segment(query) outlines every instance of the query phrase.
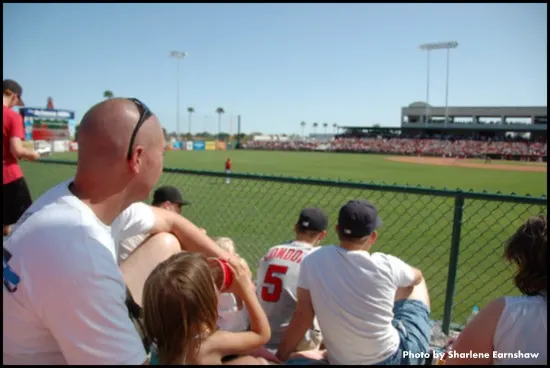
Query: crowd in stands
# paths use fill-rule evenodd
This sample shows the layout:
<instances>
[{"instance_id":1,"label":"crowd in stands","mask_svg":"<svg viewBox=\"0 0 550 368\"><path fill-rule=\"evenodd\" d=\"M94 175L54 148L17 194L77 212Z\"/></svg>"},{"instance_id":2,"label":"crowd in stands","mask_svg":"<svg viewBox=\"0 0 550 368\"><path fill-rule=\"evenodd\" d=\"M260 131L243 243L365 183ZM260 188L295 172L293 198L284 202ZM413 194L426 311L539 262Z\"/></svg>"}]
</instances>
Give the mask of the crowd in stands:
<instances>
[{"instance_id":1,"label":"crowd in stands","mask_svg":"<svg viewBox=\"0 0 550 368\"><path fill-rule=\"evenodd\" d=\"M144 203L161 177L165 144L159 119L138 99L112 98L93 106L82 118L79 130L79 153L75 177L56 185L33 202L14 223L3 245L3 365L127 365L150 364L175 365L315 365L422 365L429 358L431 329L429 289L421 271L397 257L376 251L381 222L377 206L366 200L351 200L341 206L337 218L331 219L322 209L314 207L302 209L294 226L295 239L272 246L258 262L257 278L254 283L249 265L239 254L239 246L226 237L213 238L182 215L182 207L189 204L174 187L161 187L155 191L152 206ZM547 364L547 216L531 216L505 244L505 258L518 268L513 281L522 296L503 297L490 302L467 326L455 342L446 364ZM339 241L320 246L332 230ZM114 136L128 139L108 139Z\"/></svg>"},{"instance_id":2,"label":"crowd in stands","mask_svg":"<svg viewBox=\"0 0 550 368\"><path fill-rule=\"evenodd\" d=\"M276 141L250 141L245 144L243 148L252 149L277 150L317 150L321 147L327 151L347 151L371 153L383 153L405 155L448 156L453 157L459 156L478 157L486 155L547 157L547 142L513 141L489 141L467 140L458 139L454 140L399 138L338 138L329 142L295 141L280 142Z\"/></svg>"}]
</instances>

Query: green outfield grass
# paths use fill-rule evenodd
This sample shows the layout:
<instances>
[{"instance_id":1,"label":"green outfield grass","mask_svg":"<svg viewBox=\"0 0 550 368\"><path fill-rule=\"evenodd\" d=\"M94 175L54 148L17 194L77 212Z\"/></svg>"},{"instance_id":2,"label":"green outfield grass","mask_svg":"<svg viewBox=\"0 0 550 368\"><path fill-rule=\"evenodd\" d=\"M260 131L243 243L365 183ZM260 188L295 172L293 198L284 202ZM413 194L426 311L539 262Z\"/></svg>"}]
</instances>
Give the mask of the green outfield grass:
<instances>
[{"instance_id":1,"label":"green outfield grass","mask_svg":"<svg viewBox=\"0 0 550 368\"><path fill-rule=\"evenodd\" d=\"M366 197L378 206L384 222L378 242L373 249L393 254L422 269L429 286L432 302L433 319L440 319L443 312L451 241L454 199L449 198L380 191L272 182L257 180L233 179L230 185L225 185L223 178L171 173L164 173L159 185L169 184L178 187L193 204L185 209L185 215L214 236L229 236L235 240L239 253L245 257L253 269L268 247L293 238L292 227L302 207L317 206L324 208L330 216L330 235L324 244L335 243L334 227L339 207L349 199ZM469 190L539 195L546 194L546 173L517 172L408 164L388 161L380 155L253 151L203 152L172 151L166 154L165 167L221 171L226 157L232 157L234 172L352 180L380 183L417 185ZM511 280L512 270L502 261L503 243L528 216L546 212L546 205L534 206L466 199L463 221L453 320L463 324L473 305L484 306L489 300L507 294L516 294ZM35 198L53 185L74 175L75 166L32 163L24 163L23 167L32 192ZM57 154L53 158L75 160L75 153Z\"/></svg>"},{"instance_id":2,"label":"green outfield grass","mask_svg":"<svg viewBox=\"0 0 550 368\"><path fill-rule=\"evenodd\" d=\"M378 183L419 185L430 187L455 189L460 188L466 190L473 189L477 191L486 190L492 192L512 193L538 195L546 194L546 172L520 172L436 166L401 163L388 161L384 155L307 152L282 152L237 150L224 152L218 151L171 151L166 153L165 167L220 171L224 170L224 162L227 157L232 157L234 172L336 179ZM76 160L76 153L55 154L53 158ZM493 163L507 163L507 161L493 160ZM536 163L522 163L525 165L542 165ZM473 162L483 163L482 159Z\"/></svg>"}]
</instances>

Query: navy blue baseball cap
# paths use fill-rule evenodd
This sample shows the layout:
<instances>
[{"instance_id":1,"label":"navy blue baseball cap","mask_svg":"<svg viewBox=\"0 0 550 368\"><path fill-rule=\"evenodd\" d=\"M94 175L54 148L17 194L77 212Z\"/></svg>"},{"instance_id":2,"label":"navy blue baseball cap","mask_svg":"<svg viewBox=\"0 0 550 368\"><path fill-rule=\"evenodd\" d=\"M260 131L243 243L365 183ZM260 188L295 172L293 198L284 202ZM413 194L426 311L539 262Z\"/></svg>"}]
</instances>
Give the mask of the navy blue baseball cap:
<instances>
[{"instance_id":1,"label":"navy blue baseball cap","mask_svg":"<svg viewBox=\"0 0 550 368\"><path fill-rule=\"evenodd\" d=\"M351 200L344 205L340 210L338 220L338 224L341 234L346 236L358 238L370 235L375 230L382 225L382 222L378 215L378 210L373 204L366 200Z\"/></svg>"},{"instance_id":2,"label":"navy blue baseball cap","mask_svg":"<svg viewBox=\"0 0 550 368\"><path fill-rule=\"evenodd\" d=\"M322 209L316 208L306 208L301 211L299 218L297 222L298 227L305 230L318 231L323 231L327 229L328 223L328 217L326 213Z\"/></svg>"}]
</instances>

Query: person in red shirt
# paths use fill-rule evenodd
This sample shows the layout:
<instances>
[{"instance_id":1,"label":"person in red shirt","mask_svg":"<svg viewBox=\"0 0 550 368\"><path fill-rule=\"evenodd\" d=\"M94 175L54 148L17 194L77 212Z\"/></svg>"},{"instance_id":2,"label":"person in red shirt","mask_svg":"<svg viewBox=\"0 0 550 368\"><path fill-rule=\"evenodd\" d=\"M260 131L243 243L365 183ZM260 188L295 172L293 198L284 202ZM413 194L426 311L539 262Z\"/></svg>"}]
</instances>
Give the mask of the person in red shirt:
<instances>
[{"instance_id":1,"label":"person in red shirt","mask_svg":"<svg viewBox=\"0 0 550 368\"><path fill-rule=\"evenodd\" d=\"M230 176L232 167L232 163L230 158L227 158L225 162L226 180L226 184L229 184L230 182Z\"/></svg>"},{"instance_id":2,"label":"person in red shirt","mask_svg":"<svg viewBox=\"0 0 550 368\"><path fill-rule=\"evenodd\" d=\"M25 106L21 98L22 92L22 87L16 82L12 80L3 80L3 236L9 235L11 225L15 224L32 203L32 199L21 168L17 161L22 159L29 160L36 160L40 157L36 151L25 148L22 143L24 136L24 131L23 120L20 114L11 109L15 106Z\"/></svg>"}]
</instances>

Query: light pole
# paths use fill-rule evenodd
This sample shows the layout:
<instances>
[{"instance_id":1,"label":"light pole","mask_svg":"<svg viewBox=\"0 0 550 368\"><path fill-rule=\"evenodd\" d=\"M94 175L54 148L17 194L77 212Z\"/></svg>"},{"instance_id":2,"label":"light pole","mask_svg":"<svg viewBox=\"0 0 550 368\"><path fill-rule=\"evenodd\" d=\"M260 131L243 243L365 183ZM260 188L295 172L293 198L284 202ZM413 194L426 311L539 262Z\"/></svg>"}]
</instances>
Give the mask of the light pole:
<instances>
[{"instance_id":1,"label":"light pole","mask_svg":"<svg viewBox=\"0 0 550 368\"><path fill-rule=\"evenodd\" d=\"M448 42L432 43L424 44L420 45L420 49L427 51L427 76L426 99L426 111L425 122L427 126L429 118L430 111L429 110L429 97L430 75L430 50L436 50L443 49L447 50L447 60L446 75L445 110L445 127L447 126L448 118L448 105L449 83L450 54L450 49L458 47L458 42L454 41Z\"/></svg>"},{"instance_id":2,"label":"light pole","mask_svg":"<svg viewBox=\"0 0 550 368\"><path fill-rule=\"evenodd\" d=\"M180 60L182 60L187 56L187 52L177 51L171 51L169 55L169 57L176 58L177 72L176 80L177 84L177 105L176 114L177 114L176 118L177 129L176 127L178 138L179 139L180 137L180 110L179 112L180 104L180 95L179 78L180 78L179 74L180 67L179 69Z\"/></svg>"}]
</instances>

